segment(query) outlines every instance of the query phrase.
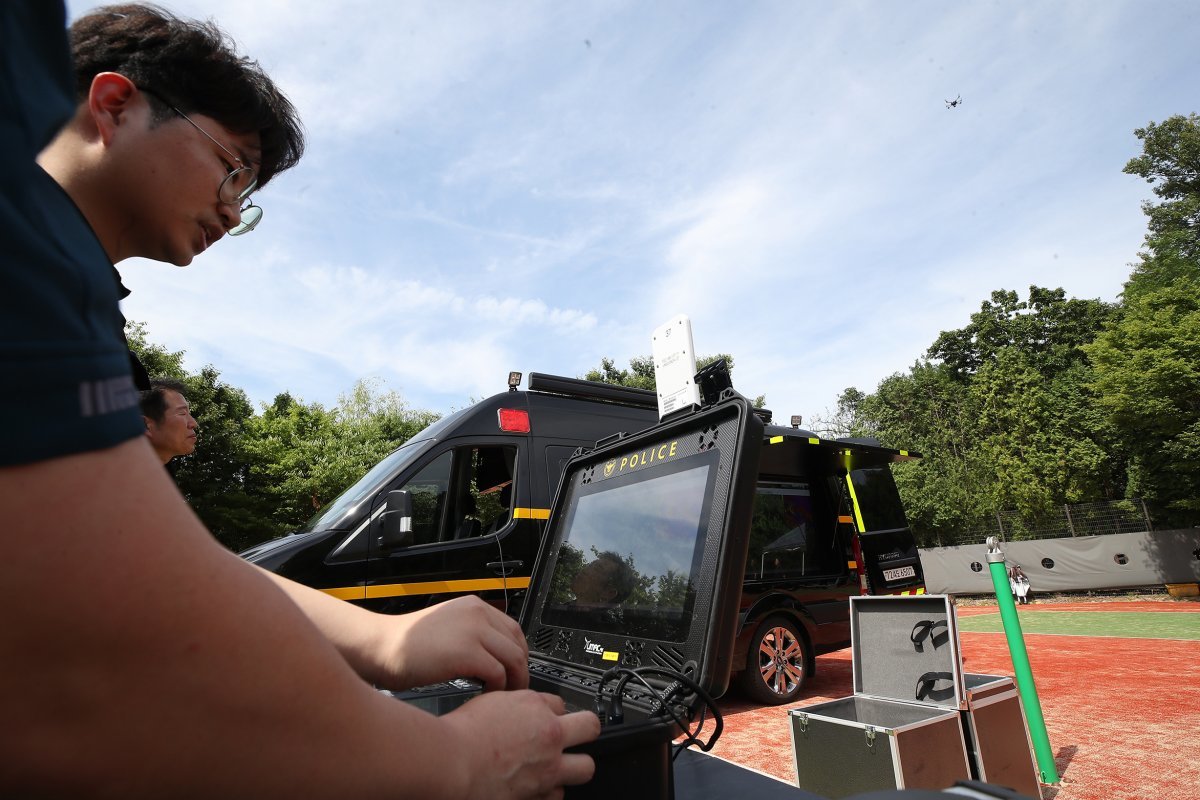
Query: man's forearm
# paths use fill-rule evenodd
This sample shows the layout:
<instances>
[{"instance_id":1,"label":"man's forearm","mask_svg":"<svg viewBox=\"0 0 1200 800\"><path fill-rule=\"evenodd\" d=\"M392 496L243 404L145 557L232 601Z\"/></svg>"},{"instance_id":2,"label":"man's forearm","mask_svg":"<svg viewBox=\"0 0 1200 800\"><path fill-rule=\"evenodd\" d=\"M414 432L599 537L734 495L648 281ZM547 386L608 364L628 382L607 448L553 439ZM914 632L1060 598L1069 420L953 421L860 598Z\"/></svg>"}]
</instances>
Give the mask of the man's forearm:
<instances>
[{"instance_id":1,"label":"man's forearm","mask_svg":"<svg viewBox=\"0 0 1200 800\"><path fill-rule=\"evenodd\" d=\"M4 619L0 641L0 796L74 795L139 797L290 796L405 795L435 797L456 785L442 721L381 696L362 681L289 598L261 574L213 542L140 440L113 449L0 471L6 556L0 563L0 606Z\"/></svg>"},{"instance_id":2,"label":"man's forearm","mask_svg":"<svg viewBox=\"0 0 1200 800\"><path fill-rule=\"evenodd\" d=\"M341 654L354 671L369 682L389 686L395 682L381 658L387 646L383 639L386 634L378 615L281 576L257 567L255 568L288 596Z\"/></svg>"}]
</instances>

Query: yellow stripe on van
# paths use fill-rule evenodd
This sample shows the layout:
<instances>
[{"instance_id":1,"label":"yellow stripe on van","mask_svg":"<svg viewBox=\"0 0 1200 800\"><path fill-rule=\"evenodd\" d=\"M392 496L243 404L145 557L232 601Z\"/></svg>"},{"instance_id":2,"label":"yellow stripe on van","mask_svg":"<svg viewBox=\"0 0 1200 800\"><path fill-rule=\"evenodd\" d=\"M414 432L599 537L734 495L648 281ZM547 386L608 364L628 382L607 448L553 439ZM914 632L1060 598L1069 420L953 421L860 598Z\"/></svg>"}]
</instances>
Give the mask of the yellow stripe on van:
<instances>
[{"instance_id":1,"label":"yellow stripe on van","mask_svg":"<svg viewBox=\"0 0 1200 800\"><path fill-rule=\"evenodd\" d=\"M500 578L445 581L438 581L356 587L321 589L322 592L343 600L361 600L403 596L477 592L491 590L516 590L529 588L530 577L514 578L506 580Z\"/></svg>"},{"instance_id":2,"label":"yellow stripe on van","mask_svg":"<svg viewBox=\"0 0 1200 800\"><path fill-rule=\"evenodd\" d=\"M321 589L322 592L342 600L360 600L365 599L365 587L347 587L343 588L337 588Z\"/></svg>"},{"instance_id":3,"label":"yellow stripe on van","mask_svg":"<svg viewBox=\"0 0 1200 800\"><path fill-rule=\"evenodd\" d=\"M550 510L543 508L530 508L518 507L513 509L513 518L518 519L536 519L545 520L549 518Z\"/></svg>"},{"instance_id":4,"label":"yellow stripe on van","mask_svg":"<svg viewBox=\"0 0 1200 800\"><path fill-rule=\"evenodd\" d=\"M845 476L846 483L848 488L855 519L859 533L865 532L865 527L852 479L850 473Z\"/></svg>"},{"instance_id":5,"label":"yellow stripe on van","mask_svg":"<svg viewBox=\"0 0 1200 800\"><path fill-rule=\"evenodd\" d=\"M784 441L784 436L774 436L769 438L768 443L771 444L778 444Z\"/></svg>"},{"instance_id":6,"label":"yellow stripe on van","mask_svg":"<svg viewBox=\"0 0 1200 800\"><path fill-rule=\"evenodd\" d=\"M820 444L820 439L818 438L809 438L808 441L809 444L816 445Z\"/></svg>"},{"instance_id":7,"label":"yellow stripe on van","mask_svg":"<svg viewBox=\"0 0 1200 800\"><path fill-rule=\"evenodd\" d=\"M853 524L854 520L852 516L846 515L840 515L838 518L838 523L843 524Z\"/></svg>"}]
</instances>

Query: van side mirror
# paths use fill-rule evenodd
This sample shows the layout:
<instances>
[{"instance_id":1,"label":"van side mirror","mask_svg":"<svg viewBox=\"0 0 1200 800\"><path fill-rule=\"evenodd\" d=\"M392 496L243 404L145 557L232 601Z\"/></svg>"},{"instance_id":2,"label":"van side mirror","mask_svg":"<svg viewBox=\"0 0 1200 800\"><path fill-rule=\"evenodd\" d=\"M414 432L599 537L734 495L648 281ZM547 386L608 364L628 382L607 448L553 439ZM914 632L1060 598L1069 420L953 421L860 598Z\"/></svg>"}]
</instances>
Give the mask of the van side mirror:
<instances>
[{"instance_id":1,"label":"van side mirror","mask_svg":"<svg viewBox=\"0 0 1200 800\"><path fill-rule=\"evenodd\" d=\"M389 491L386 497L384 512L380 515L379 524L380 534L377 539L380 551L387 551L410 545L413 539L412 524L412 502L410 493L406 490Z\"/></svg>"}]
</instances>

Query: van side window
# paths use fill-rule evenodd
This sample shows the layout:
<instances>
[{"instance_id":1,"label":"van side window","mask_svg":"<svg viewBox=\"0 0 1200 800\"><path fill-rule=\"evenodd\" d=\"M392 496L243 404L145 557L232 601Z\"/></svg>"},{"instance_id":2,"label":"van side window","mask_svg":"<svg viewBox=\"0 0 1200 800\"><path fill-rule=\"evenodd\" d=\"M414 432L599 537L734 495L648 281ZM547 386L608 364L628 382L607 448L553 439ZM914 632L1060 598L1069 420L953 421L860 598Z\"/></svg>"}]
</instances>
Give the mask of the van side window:
<instances>
[{"instance_id":1,"label":"van side window","mask_svg":"<svg viewBox=\"0 0 1200 800\"><path fill-rule=\"evenodd\" d=\"M413 546L470 539L493 533L506 525L512 516L512 495L516 448L512 446L467 446L444 452L400 488L409 490L413 506Z\"/></svg>"},{"instance_id":2,"label":"van side window","mask_svg":"<svg viewBox=\"0 0 1200 800\"><path fill-rule=\"evenodd\" d=\"M839 552L834 522L829 514L820 513L821 497L815 497L808 483L763 484L757 489L746 568L746 578L767 580L837 574L844 561L844 555Z\"/></svg>"},{"instance_id":3,"label":"van side window","mask_svg":"<svg viewBox=\"0 0 1200 800\"><path fill-rule=\"evenodd\" d=\"M505 527L511 518L513 506L516 446L483 446L470 449L469 497L464 506L463 520L459 529L469 531L469 535L489 535Z\"/></svg>"},{"instance_id":4,"label":"van side window","mask_svg":"<svg viewBox=\"0 0 1200 800\"><path fill-rule=\"evenodd\" d=\"M444 452L419 472L401 488L408 490L412 501L413 515L413 545L429 544L438 541L442 518L444 514L449 484L452 456L452 452Z\"/></svg>"}]
</instances>

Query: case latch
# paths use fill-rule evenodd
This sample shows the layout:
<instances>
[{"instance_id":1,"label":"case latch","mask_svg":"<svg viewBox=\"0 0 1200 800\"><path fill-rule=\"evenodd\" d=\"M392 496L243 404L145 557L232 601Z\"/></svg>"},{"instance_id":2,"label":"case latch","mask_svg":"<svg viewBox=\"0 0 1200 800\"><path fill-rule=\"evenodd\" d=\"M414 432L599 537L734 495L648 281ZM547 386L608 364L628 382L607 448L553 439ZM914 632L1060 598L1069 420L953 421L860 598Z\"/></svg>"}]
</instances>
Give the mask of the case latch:
<instances>
[{"instance_id":1,"label":"case latch","mask_svg":"<svg viewBox=\"0 0 1200 800\"><path fill-rule=\"evenodd\" d=\"M867 725L864 729L865 740L867 748L873 748L875 743L876 735L875 727Z\"/></svg>"}]
</instances>

